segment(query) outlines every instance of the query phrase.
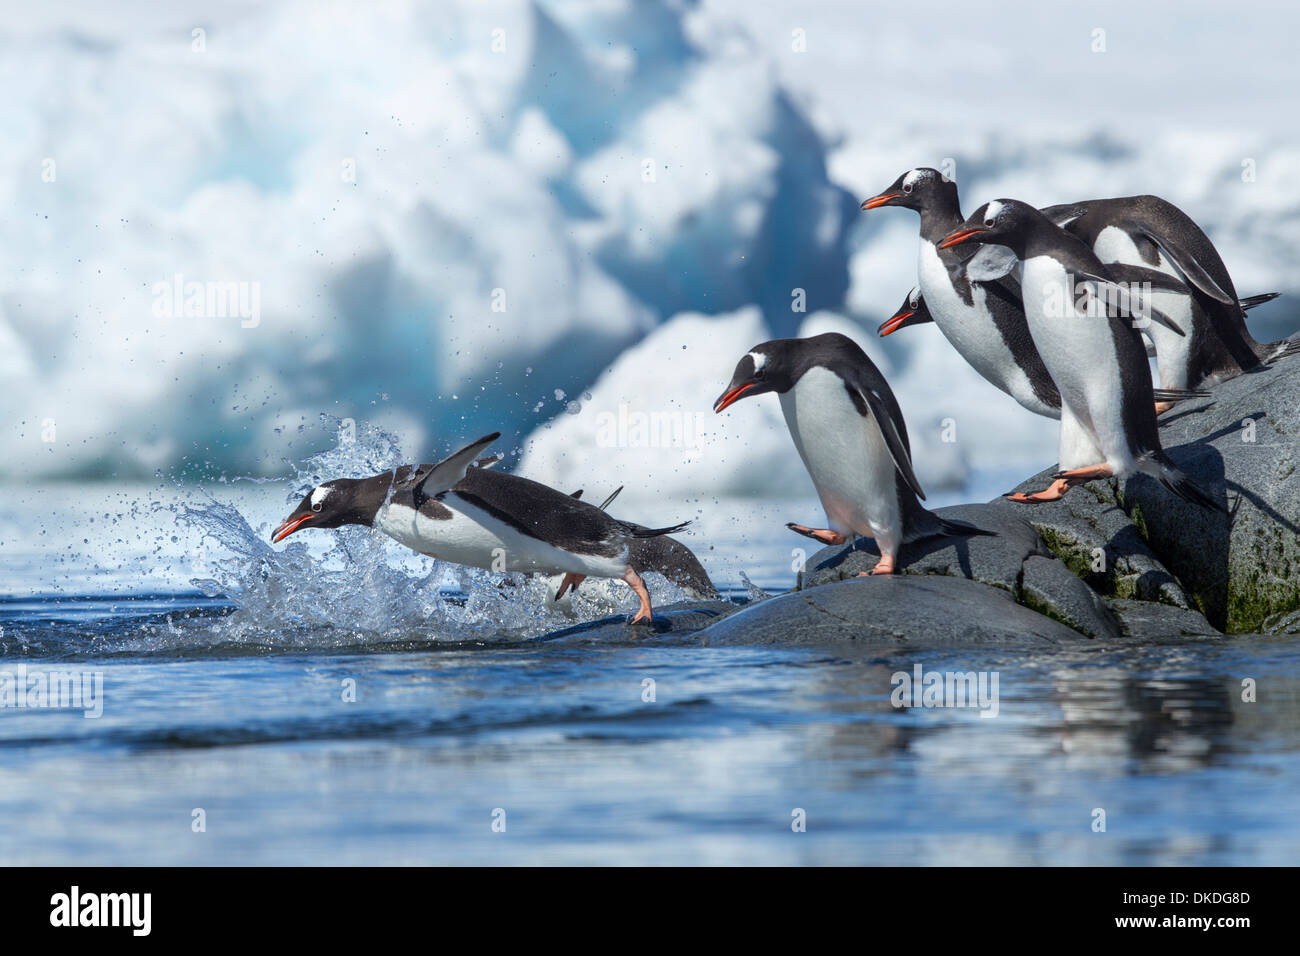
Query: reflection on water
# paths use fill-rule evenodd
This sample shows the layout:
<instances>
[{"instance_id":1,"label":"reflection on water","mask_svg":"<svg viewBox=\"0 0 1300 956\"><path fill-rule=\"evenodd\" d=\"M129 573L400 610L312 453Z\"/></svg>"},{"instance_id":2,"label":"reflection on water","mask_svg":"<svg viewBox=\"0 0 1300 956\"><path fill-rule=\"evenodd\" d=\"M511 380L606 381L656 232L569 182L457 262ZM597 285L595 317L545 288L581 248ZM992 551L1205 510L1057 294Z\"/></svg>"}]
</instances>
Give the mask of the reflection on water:
<instances>
[{"instance_id":1,"label":"reflection on water","mask_svg":"<svg viewBox=\"0 0 1300 956\"><path fill-rule=\"evenodd\" d=\"M88 668L103 674L104 716L90 721L63 709L0 709L0 863L540 863L1293 864L1300 859L1300 652L1284 639L1181 642L1137 648L1086 643L1039 652L866 646L817 649L549 641L530 645L527 636L619 610L627 588L587 589L569 609L545 606L541 583L458 573L357 531L271 549L265 537L299 487L240 484L200 501L187 491L84 488L0 495L6 529L0 564L0 668ZM790 503L713 501L695 503L692 544L717 581L739 588L745 575L771 589L791 585ZM893 706L894 675L998 674L997 717L966 707ZM375 462L317 460L321 474ZM176 595L194 580L223 596ZM493 810L506 811L506 832L492 831ZM206 830L192 830L194 810L205 811Z\"/></svg>"},{"instance_id":2,"label":"reflection on water","mask_svg":"<svg viewBox=\"0 0 1300 956\"><path fill-rule=\"evenodd\" d=\"M420 646L416 649L269 648L233 656L135 654L84 644L75 665L103 670L106 702L100 721L55 711L0 711L0 815L19 824L0 830L0 858L7 862L424 863L428 862L1087 864L1295 863L1300 846L1300 667L1292 644L1245 640L1132 649L1090 645L1050 653L872 648L797 649L614 645ZM919 666L926 672L997 672L997 717L981 717L978 708L892 706L893 676ZM85 621L50 622L29 608L3 610L7 652L0 665L57 666L23 632L43 628L47 647L87 628ZM207 832L191 833L191 812L205 809ZM507 833L491 831L492 812L506 810ZM1255 702L1242 699L1246 678L1256 681ZM797 810L807 819L806 833L791 830ZM356 702L341 699L347 681L355 682Z\"/></svg>"}]
</instances>

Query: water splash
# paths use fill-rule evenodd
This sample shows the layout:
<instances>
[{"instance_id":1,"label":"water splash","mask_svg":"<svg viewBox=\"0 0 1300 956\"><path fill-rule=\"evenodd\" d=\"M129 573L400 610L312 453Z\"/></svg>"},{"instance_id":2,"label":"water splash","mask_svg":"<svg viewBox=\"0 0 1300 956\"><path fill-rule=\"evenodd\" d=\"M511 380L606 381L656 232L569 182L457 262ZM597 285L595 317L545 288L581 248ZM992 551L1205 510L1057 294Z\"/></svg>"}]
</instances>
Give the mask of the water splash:
<instances>
[{"instance_id":1,"label":"water splash","mask_svg":"<svg viewBox=\"0 0 1300 956\"><path fill-rule=\"evenodd\" d=\"M413 557L379 532L367 528L345 527L331 531L332 545L323 556L314 557L302 540L277 549L255 531L236 507L212 499L183 507L177 519L224 556L207 560L207 576L191 582L207 596L225 596L236 609L221 621L203 623L209 641L274 646L351 646L399 641L521 640L604 616L633 613L638 601L623 582L588 579L574 595L554 601L559 578L492 572ZM305 461L288 482L290 504L313 485L332 478L377 473L407 461L395 437L373 426L359 425L333 448ZM662 605L688 599L686 591L652 573L645 578L655 604ZM158 633L158 640L183 639L185 634ZM401 566L404 559L421 567L416 574Z\"/></svg>"}]
</instances>

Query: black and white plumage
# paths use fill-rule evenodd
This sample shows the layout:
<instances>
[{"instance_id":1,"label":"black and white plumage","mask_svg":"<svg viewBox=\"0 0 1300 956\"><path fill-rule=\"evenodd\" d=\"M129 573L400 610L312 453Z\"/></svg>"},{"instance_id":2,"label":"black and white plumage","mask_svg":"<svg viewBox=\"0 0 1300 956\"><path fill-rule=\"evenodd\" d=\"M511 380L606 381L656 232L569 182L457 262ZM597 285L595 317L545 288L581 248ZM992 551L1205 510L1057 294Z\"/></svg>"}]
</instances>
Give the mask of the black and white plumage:
<instances>
[{"instance_id":1,"label":"black and white plumage","mask_svg":"<svg viewBox=\"0 0 1300 956\"><path fill-rule=\"evenodd\" d=\"M588 576L623 579L635 590L642 604L633 622L653 618L647 590L629 559L634 541L678 532L686 525L652 529L618 520L598 508L535 481L485 467L461 468L455 475L441 464L406 466L362 479L335 479L315 487L271 537L277 542L302 527L330 528L353 523L376 528L408 548L435 558L490 570L566 575L565 586L575 586ZM484 446L485 439L456 453L468 464Z\"/></svg>"},{"instance_id":2,"label":"black and white plumage","mask_svg":"<svg viewBox=\"0 0 1300 956\"><path fill-rule=\"evenodd\" d=\"M949 248L966 243L995 244L1008 248L1022 264L1021 280L1026 319L1037 349L1061 392L1062 404L1059 470L1052 486L1040 494L1011 496L1015 500L1036 502L1060 498L1072 485L1095 478L1146 472L1182 498L1210 508L1225 509L1172 464L1159 441L1150 371L1145 347L1133 317L1120 315L1107 302L1126 293L1112 271L1082 240L1058 227L1040 211L1020 201L1004 199L985 204L941 242ZM1125 300L1142 322L1139 304Z\"/></svg>"},{"instance_id":3,"label":"black and white plumage","mask_svg":"<svg viewBox=\"0 0 1300 956\"><path fill-rule=\"evenodd\" d=\"M903 328L921 324L932 323L934 319L927 306L918 286L912 288L903 303L893 316L887 319L877 328L878 336L885 337Z\"/></svg>"},{"instance_id":4,"label":"black and white plumage","mask_svg":"<svg viewBox=\"0 0 1300 956\"><path fill-rule=\"evenodd\" d=\"M687 546L667 535L634 538L629 541L629 562L639 573L654 572L683 589L694 599L717 599L720 594L696 556ZM623 490L621 485L598 506L602 511L606 511ZM575 499L583 497L580 489L572 494ZM642 526L627 522L637 529L645 530Z\"/></svg>"},{"instance_id":5,"label":"black and white plumage","mask_svg":"<svg viewBox=\"0 0 1300 956\"><path fill-rule=\"evenodd\" d=\"M1146 267L1178 279L1182 288L1177 291L1155 291L1152 305L1172 318L1187 334L1180 336L1158 326L1147 331L1153 343L1163 387L1187 390L1226 379L1284 357L1300 353L1300 342L1259 343L1250 334L1244 321L1246 309L1276 297L1275 293L1239 300L1231 276L1209 237L1189 216L1171 203L1152 194L1063 204L1042 209L1044 215L1086 243L1102 262Z\"/></svg>"},{"instance_id":6,"label":"black and white plumage","mask_svg":"<svg viewBox=\"0 0 1300 956\"><path fill-rule=\"evenodd\" d=\"M920 240L918 266L919 290L935 325L959 353L983 377L1033 413L1052 418L1060 417L1060 397L1027 329L1018 282L1011 275L978 282L967 276L962 254L939 243L963 221L956 184L932 168L916 168L902 175L884 192L862 203L863 210L898 205L920 213ZM900 324L888 328L889 333L904 326Z\"/></svg>"},{"instance_id":7,"label":"black and white plumage","mask_svg":"<svg viewBox=\"0 0 1300 956\"><path fill-rule=\"evenodd\" d=\"M830 527L818 530L792 524L791 529L825 543L840 543L854 533L875 539L882 557L873 573L891 573L902 544L933 535L988 533L972 527L944 520L921 506L924 493L913 471L905 421L887 381L859 346L849 338L835 332L807 338L774 340L757 345L740 359L728 389L714 403L715 412L721 412L739 399L766 392L777 392L793 442L816 488Z\"/></svg>"}]
</instances>

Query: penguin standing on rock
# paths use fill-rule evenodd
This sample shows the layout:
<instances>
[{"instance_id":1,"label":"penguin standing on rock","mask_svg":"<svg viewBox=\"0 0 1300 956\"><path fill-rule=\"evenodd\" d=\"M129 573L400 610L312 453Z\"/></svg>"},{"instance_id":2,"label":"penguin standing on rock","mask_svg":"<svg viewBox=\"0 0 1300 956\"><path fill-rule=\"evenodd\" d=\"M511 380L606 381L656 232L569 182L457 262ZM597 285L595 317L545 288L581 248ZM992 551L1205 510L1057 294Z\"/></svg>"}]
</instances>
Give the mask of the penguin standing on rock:
<instances>
[{"instance_id":1,"label":"penguin standing on rock","mask_svg":"<svg viewBox=\"0 0 1300 956\"><path fill-rule=\"evenodd\" d=\"M1244 320L1246 310L1277 297L1275 292L1239 300L1227 267L1206 233L1179 208L1155 195L1143 195L1058 205L1042 209L1048 218L1086 243L1103 262L1152 268L1182 281L1181 291L1157 291L1152 304L1171 317L1187 334L1180 336L1156 326L1147 331L1154 345L1162 385L1168 388L1187 389L1224 380L1300 352L1300 342L1259 343L1250 335Z\"/></svg>"},{"instance_id":2,"label":"penguin standing on rock","mask_svg":"<svg viewBox=\"0 0 1300 956\"><path fill-rule=\"evenodd\" d=\"M1150 369L1141 335L1131 318L1113 314L1107 303L1117 299L1123 311L1168 324L1170 319L1138 304L1088 246L1026 203L1005 199L987 203L939 243L945 249L968 243L1002 245L1023 264L1021 279L1025 315L1037 349L1062 396L1059 469L1051 486L1041 493L1008 496L1018 502L1056 501L1076 484L1103 477L1124 477L1139 471L1149 475L1183 499L1220 512L1226 509L1179 471L1163 452L1158 435Z\"/></svg>"},{"instance_id":3,"label":"penguin standing on rock","mask_svg":"<svg viewBox=\"0 0 1300 956\"><path fill-rule=\"evenodd\" d=\"M368 478L328 480L309 491L299 505L271 535L275 543L302 528L336 528L349 523L377 528L406 547L434 558L491 570L565 575L559 594L590 576L621 579L634 590L641 604L631 623L653 620L649 593L631 561L632 541L675 533L688 523L654 529L617 520L598 508L542 484L482 466L470 468L479 453L500 436L496 432L467 446L436 465L405 466Z\"/></svg>"},{"instance_id":4,"label":"penguin standing on rock","mask_svg":"<svg viewBox=\"0 0 1300 956\"><path fill-rule=\"evenodd\" d=\"M828 333L808 338L773 340L757 345L739 361L730 384L713 406L718 414L743 397L776 391L792 438L816 488L830 527L817 529L791 523L790 529L828 545L841 544L853 534L874 538L882 556L871 574L895 573L898 554L902 544L931 536L988 534L992 533L941 518L918 503L926 497L913 471L905 423L895 397L881 373L857 344L842 334Z\"/></svg>"}]
</instances>

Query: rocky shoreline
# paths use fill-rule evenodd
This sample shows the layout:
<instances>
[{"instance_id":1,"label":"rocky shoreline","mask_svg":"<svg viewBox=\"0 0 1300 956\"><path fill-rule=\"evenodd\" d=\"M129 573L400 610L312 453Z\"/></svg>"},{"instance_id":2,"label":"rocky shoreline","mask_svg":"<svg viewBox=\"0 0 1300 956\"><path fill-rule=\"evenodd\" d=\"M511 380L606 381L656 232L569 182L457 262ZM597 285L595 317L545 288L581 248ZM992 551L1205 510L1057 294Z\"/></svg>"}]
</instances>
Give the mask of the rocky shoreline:
<instances>
[{"instance_id":1,"label":"rocky shoreline","mask_svg":"<svg viewBox=\"0 0 1300 956\"><path fill-rule=\"evenodd\" d=\"M997 532L994 536L934 539L905 546L896 576L857 577L880 557L869 539L824 549L811 556L794 590L742 608L715 600L662 608L653 625L632 627L615 617L546 635L538 640L644 640L706 644L819 644L859 640L941 644L984 643L1029 646L1084 640L1212 639L1245 634L1300 635L1300 361L1292 360L1218 384L1210 397L1183 403L1160 419L1161 443L1178 466L1228 507L1230 515L1209 512L1179 500L1147 476L1093 481L1054 503L1027 505L1002 500L940 509L939 514ZM1016 490L1038 490L1049 484L1051 468L1026 480Z\"/></svg>"}]
</instances>

